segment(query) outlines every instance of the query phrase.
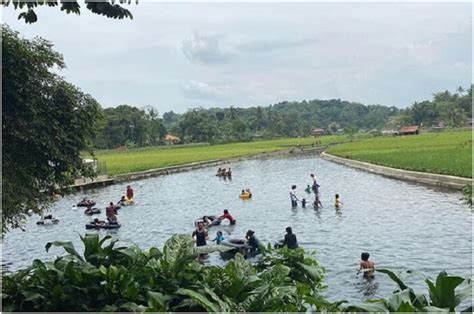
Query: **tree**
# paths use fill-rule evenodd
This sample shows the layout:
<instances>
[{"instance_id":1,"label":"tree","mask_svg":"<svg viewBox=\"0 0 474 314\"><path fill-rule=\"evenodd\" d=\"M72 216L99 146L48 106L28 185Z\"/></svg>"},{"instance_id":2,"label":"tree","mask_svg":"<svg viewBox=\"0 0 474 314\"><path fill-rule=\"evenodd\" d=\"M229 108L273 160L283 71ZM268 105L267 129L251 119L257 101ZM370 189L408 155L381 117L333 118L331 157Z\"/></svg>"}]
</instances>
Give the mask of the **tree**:
<instances>
[{"instance_id":1,"label":"tree","mask_svg":"<svg viewBox=\"0 0 474 314\"><path fill-rule=\"evenodd\" d=\"M25 10L19 14L18 19L24 19L25 23L35 23L38 19L34 9L35 7L46 5L50 7L55 7L60 5L60 10L69 14L70 13L80 14L80 6L77 0L69 0L65 1L61 0L59 5L59 0L11 0L0 0L4 7L8 7L12 3L15 9ZM115 0L103 0L99 1L89 0L85 0L86 8L96 14L103 15L109 18L120 19L128 18L133 19L131 12L119 5L115 4ZM121 5L125 3L131 4L131 0L120 0ZM137 4L138 0L135 0Z\"/></svg>"},{"instance_id":2,"label":"tree","mask_svg":"<svg viewBox=\"0 0 474 314\"><path fill-rule=\"evenodd\" d=\"M52 44L42 39L27 40L19 38L18 34L2 24L2 78L3 82L2 95L2 120L3 161L2 234L10 227L20 227L29 208L39 213L51 202L54 194L65 192L77 173L85 170L82 162L81 151L90 150L90 140L93 136L95 123L100 114L99 104L89 95L85 94L50 70L54 67L62 69L64 65L62 55L52 49Z\"/></svg>"},{"instance_id":3,"label":"tree","mask_svg":"<svg viewBox=\"0 0 474 314\"><path fill-rule=\"evenodd\" d=\"M216 129L216 118L207 111L201 108L197 108L189 111L184 114L181 118L178 124L179 126L180 132L185 142L213 142L217 134Z\"/></svg>"}]
</instances>

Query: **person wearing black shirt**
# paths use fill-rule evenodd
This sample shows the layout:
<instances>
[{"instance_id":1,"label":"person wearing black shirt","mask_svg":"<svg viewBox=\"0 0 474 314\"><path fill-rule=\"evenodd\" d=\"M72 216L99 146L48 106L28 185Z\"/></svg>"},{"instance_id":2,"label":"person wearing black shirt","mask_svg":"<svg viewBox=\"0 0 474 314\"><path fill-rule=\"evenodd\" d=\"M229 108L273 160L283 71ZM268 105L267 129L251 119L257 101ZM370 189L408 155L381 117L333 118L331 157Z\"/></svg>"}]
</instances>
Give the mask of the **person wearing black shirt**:
<instances>
[{"instance_id":1,"label":"person wearing black shirt","mask_svg":"<svg viewBox=\"0 0 474 314\"><path fill-rule=\"evenodd\" d=\"M193 233L192 236L196 243L196 246L204 246L207 244L206 241L208 238L208 232L204 227L204 225L202 221L199 221L196 229Z\"/></svg>"},{"instance_id":2,"label":"person wearing black shirt","mask_svg":"<svg viewBox=\"0 0 474 314\"><path fill-rule=\"evenodd\" d=\"M290 249L294 249L298 247L297 240L297 238L295 234L293 234L292 229L291 227L287 227L286 230L287 233L284 238L283 245L285 245Z\"/></svg>"}]
</instances>

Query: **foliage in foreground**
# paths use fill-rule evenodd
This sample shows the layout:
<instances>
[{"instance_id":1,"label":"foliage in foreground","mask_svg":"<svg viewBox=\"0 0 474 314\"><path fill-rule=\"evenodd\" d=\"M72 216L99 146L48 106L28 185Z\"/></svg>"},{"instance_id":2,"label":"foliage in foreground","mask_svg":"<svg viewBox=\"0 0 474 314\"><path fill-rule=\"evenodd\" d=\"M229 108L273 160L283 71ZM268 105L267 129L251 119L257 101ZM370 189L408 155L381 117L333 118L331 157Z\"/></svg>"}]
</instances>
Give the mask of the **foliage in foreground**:
<instances>
[{"instance_id":1,"label":"foliage in foreground","mask_svg":"<svg viewBox=\"0 0 474 314\"><path fill-rule=\"evenodd\" d=\"M411 288L406 285L396 274L389 270L385 269L377 269L377 272L385 273L398 285L398 289L394 293L383 299L371 300L363 304L354 306L349 306L344 310L352 312L454 312L463 300L471 296L472 288L472 284L470 279L466 280L467 285L458 293L455 289L466 281L463 277L455 276L450 276L445 272L440 272L434 284L430 279L425 279L425 283L427 284L429 293L429 298L422 294L418 294ZM472 312L472 305L461 311L463 312Z\"/></svg>"},{"instance_id":2,"label":"foliage in foreground","mask_svg":"<svg viewBox=\"0 0 474 314\"><path fill-rule=\"evenodd\" d=\"M275 251L258 263L252 264L239 255L224 267L216 266L204 266L195 259L200 251L195 249L191 237L186 235L175 235L166 242L162 252L155 248L143 252L137 246L125 247L115 247L117 240L106 243L110 236L99 240L98 235L86 235L82 240L86 248L81 256L70 242L55 242L46 244L47 250L52 246L62 246L70 255L57 258L54 262L34 261L31 267L11 275L3 275L3 311L213 311L305 311L308 302L326 304L318 294L322 287L323 270L314 259L305 257L303 249L294 251L284 250Z\"/></svg>"},{"instance_id":3,"label":"foliage in foreground","mask_svg":"<svg viewBox=\"0 0 474 314\"><path fill-rule=\"evenodd\" d=\"M83 255L79 254L70 242L53 242L46 245L47 251L52 246L62 246L69 254L58 258L53 262L34 261L32 266L13 274L4 274L2 297L4 311L204 311L212 312L302 311L376 311L380 312L441 311L453 311L470 294L471 280L459 294L455 289L464 282L463 278L440 273L435 283L425 280L429 288L429 297L417 294L389 270L377 270L390 276L399 286L399 290L385 299L373 300L360 305L344 305L345 301L329 302L322 297L324 270L312 256L306 255L303 249L290 250L286 248L273 249L269 245L260 260L250 263L239 254L225 266L204 266L195 259L201 253L229 249L221 246L195 248L189 235L174 235L166 242L162 251L154 248L144 251L135 246L116 247L117 241L109 236L99 239L99 235L92 234L81 237L85 247Z\"/></svg>"}]
</instances>

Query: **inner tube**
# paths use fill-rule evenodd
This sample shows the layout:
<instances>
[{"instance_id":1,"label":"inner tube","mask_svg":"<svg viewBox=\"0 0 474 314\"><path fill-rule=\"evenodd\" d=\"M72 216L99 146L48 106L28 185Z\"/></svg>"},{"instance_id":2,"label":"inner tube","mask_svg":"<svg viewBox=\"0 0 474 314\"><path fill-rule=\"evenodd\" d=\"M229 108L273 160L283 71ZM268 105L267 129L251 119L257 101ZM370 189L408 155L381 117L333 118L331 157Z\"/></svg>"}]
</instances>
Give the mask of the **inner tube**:
<instances>
[{"instance_id":1,"label":"inner tube","mask_svg":"<svg viewBox=\"0 0 474 314\"><path fill-rule=\"evenodd\" d=\"M92 208L91 210L87 210L87 208L84 212L84 214L89 215L100 214L101 212L102 211L98 208Z\"/></svg>"},{"instance_id":2,"label":"inner tube","mask_svg":"<svg viewBox=\"0 0 474 314\"><path fill-rule=\"evenodd\" d=\"M94 224L96 223L91 222L85 225L86 230L87 229L117 229L121 227L121 225L117 223L118 224L113 224L107 223L99 225Z\"/></svg>"},{"instance_id":3,"label":"inner tube","mask_svg":"<svg viewBox=\"0 0 474 314\"><path fill-rule=\"evenodd\" d=\"M230 240L225 240L221 242L222 245L229 246L236 248L239 248L246 247L246 241L242 239L228 239Z\"/></svg>"},{"instance_id":4,"label":"inner tube","mask_svg":"<svg viewBox=\"0 0 474 314\"><path fill-rule=\"evenodd\" d=\"M36 223L38 224L36 225L47 225L56 224L60 221L58 219L54 218L52 219L42 219Z\"/></svg>"},{"instance_id":5,"label":"inner tube","mask_svg":"<svg viewBox=\"0 0 474 314\"><path fill-rule=\"evenodd\" d=\"M127 199L129 198L124 198L126 199L122 201L122 200L117 204L120 204L122 206L130 206L135 204L134 200L132 199L134 198Z\"/></svg>"},{"instance_id":6,"label":"inner tube","mask_svg":"<svg viewBox=\"0 0 474 314\"><path fill-rule=\"evenodd\" d=\"M203 218L206 217L211 221L209 224L205 225L206 229L207 228L214 226L217 226L221 224L222 220L218 219L218 216L214 215L205 215L195 220L195 224L196 226L198 222L204 222Z\"/></svg>"},{"instance_id":7,"label":"inner tube","mask_svg":"<svg viewBox=\"0 0 474 314\"><path fill-rule=\"evenodd\" d=\"M96 205L96 202L92 201L86 202L88 201L79 201L81 202L77 203L77 206L80 207L85 207L92 206Z\"/></svg>"},{"instance_id":8,"label":"inner tube","mask_svg":"<svg viewBox=\"0 0 474 314\"><path fill-rule=\"evenodd\" d=\"M247 193L243 193L245 194L241 194L240 193L239 198L242 199L246 200L251 198L251 195Z\"/></svg>"},{"instance_id":9,"label":"inner tube","mask_svg":"<svg viewBox=\"0 0 474 314\"><path fill-rule=\"evenodd\" d=\"M259 250L252 250L252 248L248 245L246 241L242 239L228 239L230 240L225 240L220 243L222 245L233 247L234 249L224 252L220 252L220 255L222 259L227 260L235 257L235 256L238 252L243 253L244 253L245 258L252 257L257 255L261 253Z\"/></svg>"}]
</instances>

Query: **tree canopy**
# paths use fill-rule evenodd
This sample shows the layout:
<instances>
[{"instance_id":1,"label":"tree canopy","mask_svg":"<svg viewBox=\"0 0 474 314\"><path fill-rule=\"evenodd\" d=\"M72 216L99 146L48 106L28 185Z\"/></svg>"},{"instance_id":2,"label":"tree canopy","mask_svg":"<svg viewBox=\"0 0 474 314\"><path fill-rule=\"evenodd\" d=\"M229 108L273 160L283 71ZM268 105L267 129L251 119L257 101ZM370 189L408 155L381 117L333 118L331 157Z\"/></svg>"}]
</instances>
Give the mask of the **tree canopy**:
<instances>
[{"instance_id":1,"label":"tree canopy","mask_svg":"<svg viewBox=\"0 0 474 314\"><path fill-rule=\"evenodd\" d=\"M40 6L45 5L49 7L55 7L60 6L60 10L68 13L80 14L81 7L77 0L57 1L59 0L0 0L2 5L6 7L12 3L13 7L23 11L19 14L18 19L23 19L27 23L35 23L38 19L37 15L34 9ZM84 0L87 9L96 14L103 15L109 18L120 19L128 18L132 19L133 17L130 11L115 3L115 0ZM131 3L131 0L119 0L120 4ZM137 4L138 0L135 0Z\"/></svg>"},{"instance_id":2,"label":"tree canopy","mask_svg":"<svg viewBox=\"0 0 474 314\"><path fill-rule=\"evenodd\" d=\"M2 93L2 117L3 121L2 130L3 177L2 184L2 230L3 234L9 227L19 227L29 209L39 212L52 201L54 194L64 192L77 173L85 170L79 153L90 148L90 140L93 136L95 122L100 114L100 105L89 95L85 94L53 72L52 67L62 69L64 65L62 55L52 49L52 43L42 39L27 40L20 38L18 33L2 24L2 78L3 82Z\"/></svg>"}]
</instances>

